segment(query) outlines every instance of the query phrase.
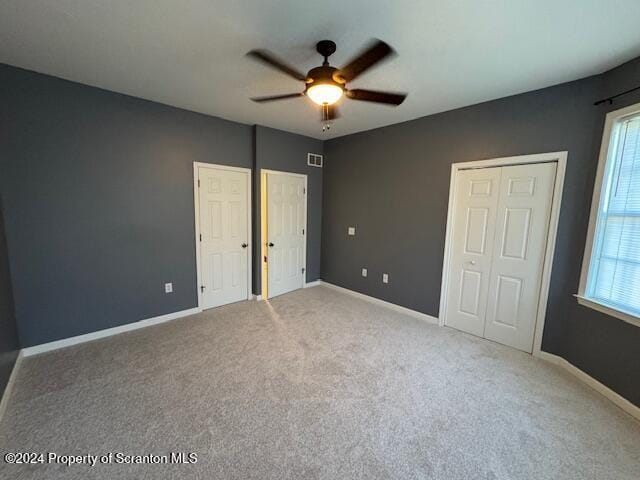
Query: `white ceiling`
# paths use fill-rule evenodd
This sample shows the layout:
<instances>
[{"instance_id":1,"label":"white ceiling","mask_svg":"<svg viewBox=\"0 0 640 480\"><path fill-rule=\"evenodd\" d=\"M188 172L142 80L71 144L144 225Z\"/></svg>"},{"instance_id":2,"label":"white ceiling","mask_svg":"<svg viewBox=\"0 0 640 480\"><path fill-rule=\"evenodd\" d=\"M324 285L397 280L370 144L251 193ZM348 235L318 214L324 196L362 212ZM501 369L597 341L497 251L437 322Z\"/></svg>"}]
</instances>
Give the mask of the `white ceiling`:
<instances>
[{"instance_id":1,"label":"white ceiling","mask_svg":"<svg viewBox=\"0 0 640 480\"><path fill-rule=\"evenodd\" d=\"M249 124L259 124L325 139L404 121L442 111L561 83L602 72L640 54L640 0L325 0L317 1L295 0L0 0L0 62L6 63L111 90ZM343 116L328 133L322 133L318 110L306 98L259 105L247 99L252 96L301 91L301 84L243 56L250 48L268 48L303 71L320 64L322 58L313 50L316 42L327 37L339 45L330 63L340 66L373 36L391 43L400 55L354 81L349 87L409 91L408 99L398 108L345 100L341 106Z\"/></svg>"}]
</instances>

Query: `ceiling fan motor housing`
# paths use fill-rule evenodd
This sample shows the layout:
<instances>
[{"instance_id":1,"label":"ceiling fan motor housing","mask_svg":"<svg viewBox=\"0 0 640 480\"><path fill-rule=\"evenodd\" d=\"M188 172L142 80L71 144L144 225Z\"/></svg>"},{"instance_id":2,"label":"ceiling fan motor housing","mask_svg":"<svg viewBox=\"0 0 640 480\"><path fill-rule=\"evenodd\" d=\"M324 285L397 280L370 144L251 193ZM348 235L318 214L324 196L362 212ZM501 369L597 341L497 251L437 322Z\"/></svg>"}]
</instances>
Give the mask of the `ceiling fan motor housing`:
<instances>
[{"instance_id":1,"label":"ceiling fan motor housing","mask_svg":"<svg viewBox=\"0 0 640 480\"><path fill-rule=\"evenodd\" d=\"M345 83L337 80L338 69L327 65L323 65L312 69L307 73L306 84L304 94L308 96L312 101L320 105L328 104L332 104L336 102L341 98L345 91Z\"/></svg>"},{"instance_id":2,"label":"ceiling fan motor housing","mask_svg":"<svg viewBox=\"0 0 640 480\"><path fill-rule=\"evenodd\" d=\"M322 84L332 84L344 89L345 82L339 77L337 68L329 66L319 66L308 71L306 80L307 86L307 90L310 86Z\"/></svg>"}]
</instances>

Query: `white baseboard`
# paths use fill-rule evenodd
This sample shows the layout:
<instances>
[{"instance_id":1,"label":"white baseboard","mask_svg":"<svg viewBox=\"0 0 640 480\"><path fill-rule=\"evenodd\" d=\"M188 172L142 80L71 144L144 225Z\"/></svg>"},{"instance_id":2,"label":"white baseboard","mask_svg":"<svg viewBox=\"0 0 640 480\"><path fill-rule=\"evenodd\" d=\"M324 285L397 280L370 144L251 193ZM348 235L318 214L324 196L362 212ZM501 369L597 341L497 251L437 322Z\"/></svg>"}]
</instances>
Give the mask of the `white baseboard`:
<instances>
[{"instance_id":1,"label":"white baseboard","mask_svg":"<svg viewBox=\"0 0 640 480\"><path fill-rule=\"evenodd\" d=\"M543 351L534 351L533 355L544 360L554 364L564 369L581 381L611 401L621 409L640 421L640 408L578 368L562 357ZM438 318L419 312L354 291L320 280L320 284L344 293L406 314L426 321L435 324L439 324Z\"/></svg>"},{"instance_id":2,"label":"white baseboard","mask_svg":"<svg viewBox=\"0 0 640 480\"><path fill-rule=\"evenodd\" d=\"M640 420L640 408L586 373L562 357L541 350L533 355L560 367L572 374L578 379L611 401L620 408L635 418Z\"/></svg>"},{"instance_id":3,"label":"white baseboard","mask_svg":"<svg viewBox=\"0 0 640 480\"><path fill-rule=\"evenodd\" d=\"M0 421L3 415L23 358L34 355L75 345L166 322L198 313L200 309L196 307L116 327L21 349L0 402ZM562 357L543 351L535 351L533 355L560 367L564 369L593 389L607 398L620 408L640 421L640 408L578 368ZM323 285L327 287L369 302L397 311L432 324L439 324L438 318L336 285L320 280L304 284L305 288ZM255 300L261 300L262 296L258 295Z\"/></svg>"},{"instance_id":4,"label":"white baseboard","mask_svg":"<svg viewBox=\"0 0 640 480\"><path fill-rule=\"evenodd\" d=\"M430 315L404 307L373 297L361 293L320 280L316 282L320 285L323 285L341 292L381 306L386 307L432 324L439 325L439 319Z\"/></svg>"},{"instance_id":5,"label":"white baseboard","mask_svg":"<svg viewBox=\"0 0 640 480\"><path fill-rule=\"evenodd\" d=\"M24 355L22 349L18 354L11 373L8 381L0 401L0 422L1 422L6 410L9 399L11 395L14 383Z\"/></svg>"},{"instance_id":6,"label":"white baseboard","mask_svg":"<svg viewBox=\"0 0 640 480\"><path fill-rule=\"evenodd\" d=\"M198 307L150 318L119 326L51 342L29 347L23 348L22 352L25 357L31 356L58 349L107 337L130 331L139 329L173 320L198 313L201 311Z\"/></svg>"}]
</instances>

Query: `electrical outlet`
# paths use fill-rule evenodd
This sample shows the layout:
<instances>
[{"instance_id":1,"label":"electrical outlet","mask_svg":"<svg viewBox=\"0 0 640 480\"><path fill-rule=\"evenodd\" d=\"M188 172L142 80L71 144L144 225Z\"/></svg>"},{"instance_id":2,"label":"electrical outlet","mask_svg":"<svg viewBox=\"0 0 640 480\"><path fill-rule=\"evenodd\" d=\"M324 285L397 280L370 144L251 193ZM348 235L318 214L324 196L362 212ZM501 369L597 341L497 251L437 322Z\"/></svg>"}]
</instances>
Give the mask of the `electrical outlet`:
<instances>
[{"instance_id":1,"label":"electrical outlet","mask_svg":"<svg viewBox=\"0 0 640 480\"><path fill-rule=\"evenodd\" d=\"M382 279L383 283L388 284L389 282L388 274L386 273L384 273L382 277Z\"/></svg>"},{"instance_id":2,"label":"electrical outlet","mask_svg":"<svg viewBox=\"0 0 640 480\"><path fill-rule=\"evenodd\" d=\"M353 236L355 236L355 227L348 227L348 235Z\"/></svg>"},{"instance_id":3,"label":"electrical outlet","mask_svg":"<svg viewBox=\"0 0 640 480\"><path fill-rule=\"evenodd\" d=\"M368 273L366 268L362 268L362 277L367 277L367 273Z\"/></svg>"},{"instance_id":4,"label":"electrical outlet","mask_svg":"<svg viewBox=\"0 0 640 480\"><path fill-rule=\"evenodd\" d=\"M173 291L173 287L172 283L165 283L164 288L165 286L165 293L172 293Z\"/></svg>"}]
</instances>

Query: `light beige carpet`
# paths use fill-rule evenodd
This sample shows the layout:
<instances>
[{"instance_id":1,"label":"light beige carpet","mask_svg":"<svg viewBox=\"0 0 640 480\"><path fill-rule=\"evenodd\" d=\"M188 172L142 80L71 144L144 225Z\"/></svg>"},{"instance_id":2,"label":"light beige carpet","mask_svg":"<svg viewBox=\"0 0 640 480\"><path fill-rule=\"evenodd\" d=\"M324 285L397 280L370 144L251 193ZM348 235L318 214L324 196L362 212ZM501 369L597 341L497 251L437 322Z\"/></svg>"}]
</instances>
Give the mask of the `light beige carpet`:
<instances>
[{"instance_id":1,"label":"light beige carpet","mask_svg":"<svg viewBox=\"0 0 640 480\"><path fill-rule=\"evenodd\" d=\"M323 287L316 287L285 295L268 302L243 302L164 324L24 360L0 430L0 451L106 455L110 452L136 455L196 452L196 464L63 466L59 465L0 466L1 479L159 479L163 478L238 479L587 479L638 480L640 476L640 423L560 369L509 348L445 328L438 327Z\"/></svg>"}]
</instances>

